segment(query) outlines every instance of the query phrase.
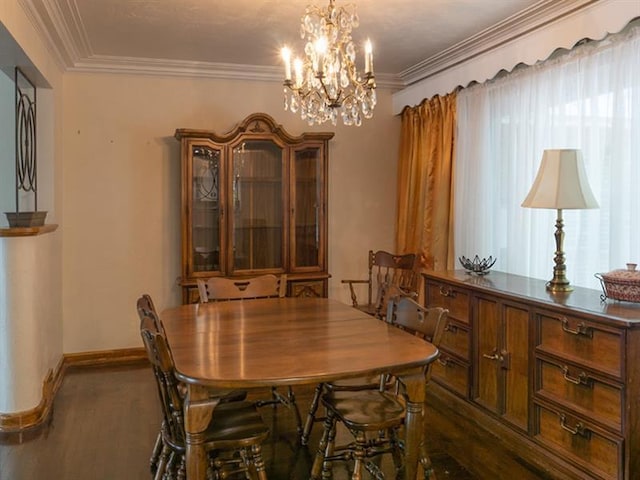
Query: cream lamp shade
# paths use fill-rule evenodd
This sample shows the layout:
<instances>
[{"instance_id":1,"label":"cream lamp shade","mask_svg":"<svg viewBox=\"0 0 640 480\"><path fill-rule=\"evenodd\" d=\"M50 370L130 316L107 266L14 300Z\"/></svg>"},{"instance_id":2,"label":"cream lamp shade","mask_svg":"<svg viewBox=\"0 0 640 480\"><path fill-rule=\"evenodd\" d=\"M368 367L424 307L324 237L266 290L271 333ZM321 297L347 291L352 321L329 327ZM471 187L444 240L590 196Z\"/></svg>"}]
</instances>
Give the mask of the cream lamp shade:
<instances>
[{"instance_id":1,"label":"cream lamp shade","mask_svg":"<svg viewBox=\"0 0 640 480\"><path fill-rule=\"evenodd\" d=\"M520 206L532 208L563 209L585 209L598 208L598 204L592 192L588 182L582 159L581 151L574 149L551 149L545 151L535 180L527 196Z\"/></svg>"}]
</instances>

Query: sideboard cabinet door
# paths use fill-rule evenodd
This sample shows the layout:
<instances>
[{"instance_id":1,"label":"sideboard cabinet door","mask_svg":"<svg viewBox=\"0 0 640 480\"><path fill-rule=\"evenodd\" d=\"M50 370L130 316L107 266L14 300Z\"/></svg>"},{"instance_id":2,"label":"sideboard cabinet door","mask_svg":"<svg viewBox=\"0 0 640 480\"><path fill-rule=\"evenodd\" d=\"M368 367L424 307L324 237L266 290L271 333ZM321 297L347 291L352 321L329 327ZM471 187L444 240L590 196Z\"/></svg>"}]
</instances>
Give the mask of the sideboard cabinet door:
<instances>
[{"instance_id":1,"label":"sideboard cabinet door","mask_svg":"<svg viewBox=\"0 0 640 480\"><path fill-rule=\"evenodd\" d=\"M512 424L524 430L528 430L529 412L529 338L530 313L527 307L500 301L494 298L477 297L475 309L477 313L475 319L477 336L477 357L475 362L477 378L475 392L475 401Z\"/></svg>"}]
</instances>

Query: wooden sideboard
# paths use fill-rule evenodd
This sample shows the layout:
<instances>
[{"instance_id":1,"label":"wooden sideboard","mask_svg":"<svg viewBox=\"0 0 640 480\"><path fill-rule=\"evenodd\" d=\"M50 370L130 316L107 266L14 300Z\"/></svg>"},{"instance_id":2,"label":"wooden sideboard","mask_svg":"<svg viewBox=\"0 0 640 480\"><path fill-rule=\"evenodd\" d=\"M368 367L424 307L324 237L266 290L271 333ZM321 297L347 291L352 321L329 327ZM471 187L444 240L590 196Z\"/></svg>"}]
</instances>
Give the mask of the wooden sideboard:
<instances>
[{"instance_id":1,"label":"wooden sideboard","mask_svg":"<svg viewBox=\"0 0 640 480\"><path fill-rule=\"evenodd\" d=\"M452 456L481 478L556 479L640 479L640 304L600 300L600 291L576 287L572 293L554 294L546 291L544 281L492 271L486 276L471 276L462 271L424 272L424 301L427 306L441 306L449 309L449 324L441 346L441 355L433 369L433 382L429 391L427 416L434 441L440 441Z\"/></svg>"}]
</instances>

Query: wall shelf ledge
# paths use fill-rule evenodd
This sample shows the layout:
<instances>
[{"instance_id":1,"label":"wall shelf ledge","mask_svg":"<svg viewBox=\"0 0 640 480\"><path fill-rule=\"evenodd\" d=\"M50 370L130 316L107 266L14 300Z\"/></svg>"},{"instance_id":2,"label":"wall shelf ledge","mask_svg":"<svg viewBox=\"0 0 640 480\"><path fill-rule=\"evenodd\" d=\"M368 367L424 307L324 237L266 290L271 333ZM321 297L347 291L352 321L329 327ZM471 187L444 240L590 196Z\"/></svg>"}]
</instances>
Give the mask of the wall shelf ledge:
<instances>
[{"instance_id":1,"label":"wall shelf ledge","mask_svg":"<svg viewBox=\"0 0 640 480\"><path fill-rule=\"evenodd\" d=\"M0 237L24 237L35 236L50 233L54 231L58 228L58 224L44 224L46 225L34 227L0 228Z\"/></svg>"}]
</instances>

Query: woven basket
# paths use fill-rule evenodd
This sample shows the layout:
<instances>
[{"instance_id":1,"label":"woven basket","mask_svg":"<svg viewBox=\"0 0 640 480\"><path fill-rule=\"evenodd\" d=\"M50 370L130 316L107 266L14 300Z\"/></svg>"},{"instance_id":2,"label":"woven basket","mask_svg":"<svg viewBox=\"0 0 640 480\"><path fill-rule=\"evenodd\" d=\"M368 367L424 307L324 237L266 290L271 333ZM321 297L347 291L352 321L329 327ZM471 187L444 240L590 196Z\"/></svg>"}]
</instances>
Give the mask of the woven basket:
<instances>
[{"instance_id":1,"label":"woven basket","mask_svg":"<svg viewBox=\"0 0 640 480\"><path fill-rule=\"evenodd\" d=\"M630 267L626 270L615 270L611 272L603 274L597 273L594 276L600 280L604 292L603 299L609 298L623 301L634 302L640 302L640 271L635 271L635 268Z\"/></svg>"}]
</instances>

